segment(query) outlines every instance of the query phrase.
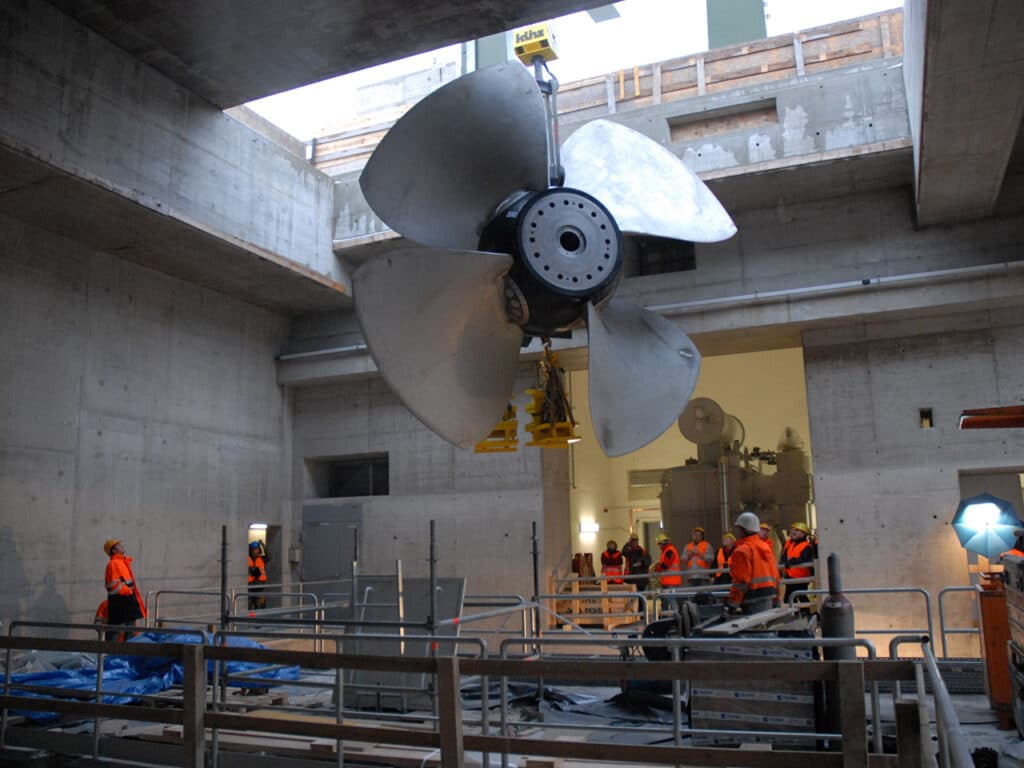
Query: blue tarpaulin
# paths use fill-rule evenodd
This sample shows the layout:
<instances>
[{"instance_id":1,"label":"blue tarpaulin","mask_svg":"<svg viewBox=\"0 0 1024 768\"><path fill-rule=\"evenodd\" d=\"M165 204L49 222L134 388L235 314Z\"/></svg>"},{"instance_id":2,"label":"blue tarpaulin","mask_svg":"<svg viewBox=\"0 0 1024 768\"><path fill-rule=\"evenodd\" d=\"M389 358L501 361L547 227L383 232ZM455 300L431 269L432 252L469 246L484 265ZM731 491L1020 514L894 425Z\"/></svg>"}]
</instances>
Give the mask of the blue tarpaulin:
<instances>
[{"instance_id":1,"label":"blue tarpaulin","mask_svg":"<svg viewBox=\"0 0 1024 768\"><path fill-rule=\"evenodd\" d=\"M125 704L135 702L140 695L151 695L183 683L184 675L182 664L176 659L146 656L114 655L105 658L102 682L104 704ZM11 684L18 684L78 690L91 694L96 690L96 667L11 675ZM268 665L249 662L229 662L225 665L227 674L240 674L261 670L256 676L264 687L270 687L277 681L299 679L299 668L295 666L265 669ZM127 644L164 643L197 644L201 639L195 635L175 635L143 633L129 640ZM14 712L36 722L45 722L57 719L57 713L26 711ZM262 644L240 637L228 637L227 647L263 648ZM10 694L44 698L50 696L30 691L12 690ZM251 687L254 683L233 683L229 685ZM208 662L208 674L212 673L213 662ZM93 700L92 695L80 698Z\"/></svg>"}]
</instances>

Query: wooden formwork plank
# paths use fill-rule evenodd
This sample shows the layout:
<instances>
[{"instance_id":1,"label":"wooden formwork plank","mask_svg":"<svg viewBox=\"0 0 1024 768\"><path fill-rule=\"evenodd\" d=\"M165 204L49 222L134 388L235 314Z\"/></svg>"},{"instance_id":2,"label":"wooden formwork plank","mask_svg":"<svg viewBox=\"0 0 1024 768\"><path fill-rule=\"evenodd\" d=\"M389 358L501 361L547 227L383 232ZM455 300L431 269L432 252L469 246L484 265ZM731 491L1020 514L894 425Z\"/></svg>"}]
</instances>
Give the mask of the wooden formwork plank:
<instances>
[{"instance_id":1,"label":"wooden formwork plank","mask_svg":"<svg viewBox=\"0 0 1024 768\"><path fill-rule=\"evenodd\" d=\"M463 768L465 764L464 759L462 717L462 711L460 695L459 658L455 657L442 657L437 659L437 677L440 747L442 764L451 768Z\"/></svg>"},{"instance_id":2,"label":"wooden formwork plank","mask_svg":"<svg viewBox=\"0 0 1024 768\"><path fill-rule=\"evenodd\" d=\"M465 735L466 748L473 751L488 751L495 754L502 753L556 757L571 761L583 761L589 765L593 761L606 761L617 764L673 764L699 766L719 766L733 768L839 768L844 765L841 754L787 750L765 752L713 747L681 747L515 738L492 736ZM866 768L867 756L858 768Z\"/></svg>"},{"instance_id":3,"label":"wooden formwork plank","mask_svg":"<svg viewBox=\"0 0 1024 768\"><path fill-rule=\"evenodd\" d=\"M197 645L184 645L182 649L182 660L184 677L183 686L183 703L184 719L183 726L184 748L184 763L187 768L203 768L205 761L205 733L204 718L206 707L206 665L202 648Z\"/></svg>"},{"instance_id":4,"label":"wooden formwork plank","mask_svg":"<svg viewBox=\"0 0 1024 768\"><path fill-rule=\"evenodd\" d=\"M858 661L839 661L838 666L838 684L840 717L843 725L842 756L842 768L855 768L867 765L867 740L864 672L862 663Z\"/></svg>"},{"instance_id":5,"label":"wooden formwork plank","mask_svg":"<svg viewBox=\"0 0 1024 768\"><path fill-rule=\"evenodd\" d=\"M921 723L918 703L914 701L896 701L895 706L898 768L920 768L922 764L921 741Z\"/></svg>"}]
</instances>

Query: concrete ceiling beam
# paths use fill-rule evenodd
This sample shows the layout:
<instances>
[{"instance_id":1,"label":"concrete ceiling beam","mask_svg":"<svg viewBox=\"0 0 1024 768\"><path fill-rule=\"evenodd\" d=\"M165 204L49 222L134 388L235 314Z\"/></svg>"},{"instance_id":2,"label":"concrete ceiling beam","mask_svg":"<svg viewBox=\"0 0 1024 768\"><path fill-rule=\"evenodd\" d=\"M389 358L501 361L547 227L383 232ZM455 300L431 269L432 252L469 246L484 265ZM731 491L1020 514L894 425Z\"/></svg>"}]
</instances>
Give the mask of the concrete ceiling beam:
<instances>
[{"instance_id":1,"label":"concrete ceiling beam","mask_svg":"<svg viewBox=\"0 0 1024 768\"><path fill-rule=\"evenodd\" d=\"M951 0L905 0L904 69L914 147L917 217L920 227L983 218L993 213L1024 116L1024 5L1017 0L980 0L968 3Z\"/></svg>"},{"instance_id":2,"label":"concrete ceiling beam","mask_svg":"<svg viewBox=\"0 0 1024 768\"><path fill-rule=\"evenodd\" d=\"M535 22L607 4L608 0L475 0L471 3L449 0L413 4L400 0L293 0L287 3L241 3L236 0L86 0L53 0L53 5L182 86L219 107L224 108L364 68Z\"/></svg>"}]
</instances>

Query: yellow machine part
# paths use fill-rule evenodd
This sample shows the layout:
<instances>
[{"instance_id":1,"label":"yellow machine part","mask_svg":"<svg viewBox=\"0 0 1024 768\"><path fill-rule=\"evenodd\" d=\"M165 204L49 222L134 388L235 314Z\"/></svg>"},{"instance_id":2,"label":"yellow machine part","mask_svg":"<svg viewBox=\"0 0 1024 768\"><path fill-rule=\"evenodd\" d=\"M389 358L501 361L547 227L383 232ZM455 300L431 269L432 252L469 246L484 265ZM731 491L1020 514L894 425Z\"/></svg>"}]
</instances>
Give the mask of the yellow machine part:
<instances>
[{"instance_id":1,"label":"yellow machine part","mask_svg":"<svg viewBox=\"0 0 1024 768\"><path fill-rule=\"evenodd\" d=\"M518 421L516 417L516 407L510 403L503 418L487 437L477 443L473 449L477 453L515 452L518 448Z\"/></svg>"},{"instance_id":2,"label":"yellow machine part","mask_svg":"<svg viewBox=\"0 0 1024 768\"><path fill-rule=\"evenodd\" d=\"M543 447L564 448L568 446L570 440L576 440L575 425L570 422L557 422L553 424L545 423L529 424L525 427L531 434L533 439L525 445L533 447Z\"/></svg>"},{"instance_id":3,"label":"yellow machine part","mask_svg":"<svg viewBox=\"0 0 1024 768\"><path fill-rule=\"evenodd\" d=\"M534 58L539 56L545 61L551 61L558 58L555 49L555 43L553 34L548 24L540 24L518 29L513 34L515 56L525 65L532 65Z\"/></svg>"}]
</instances>

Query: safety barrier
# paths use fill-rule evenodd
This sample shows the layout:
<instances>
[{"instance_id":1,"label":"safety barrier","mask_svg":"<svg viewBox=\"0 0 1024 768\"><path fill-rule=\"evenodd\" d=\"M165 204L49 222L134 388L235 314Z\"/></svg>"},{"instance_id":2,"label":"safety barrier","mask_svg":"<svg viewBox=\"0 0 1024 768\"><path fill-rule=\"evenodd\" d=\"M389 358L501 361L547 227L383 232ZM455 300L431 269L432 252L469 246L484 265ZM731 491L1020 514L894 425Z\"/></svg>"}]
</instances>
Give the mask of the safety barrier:
<instances>
[{"instance_id":1,"label":"safety barrier","mask_svg":"<svg viewBox=\"0 0 1024 768\"><path fill-rule=\"evenodd\" d=\"M880 588L843 588L842 593L847 596L854 595L919 595L923 598L927 624L926 628L897 628L875 629L856 629L856 635L926 634L930 637L934 635L934 628L930 593L925 589L918 587L884 587ZM823 595L830 594L826 588L799 592L789 596L788 599L791 605L794 598L803 595ZM899 611L896 615L906 615L906 609Z\"/></svg>"},{"instance_id":2,"label":"safety barrier","mask_svg":"<svg viewBox=\"0 0 1024 768\"><path fill-rule=\"evenodd\" d=\"M947 635L960 634L967 634L980 635L980 628L976 626L970 627L947 628L944 604L944 598L951 593L971 593L972 603L976 604L977 598L977 588L973 586L950 586L942 589L937 595L940 626L940 634L942 653L942 658L948 658L947 643Z\"/></svg>"},{"instance_id":3,"label":"safety barrier","mask_svg":"<svg viewBox=\"0 0 1024 768\"><path fill-rule=\"evenodd\" d=\"M436 752L442 765L453 768L465 766L465 751L502 755L506 763L509 754L640 764L684 764L696 766L751 766L764 764L764 754L728 748L682 746L682 738L697 731L683 728L677 718L672 725L669 744L643 745L565 741L513 731L504 706L502 710L503 724L498 732L492 734L487 705L478 714L464 714L459 693L464 677L478 677L485 692L491 679L502 681L502 697L506 700L508 679L563 679L582 685L611 680L670 681L678 692L681 683L738 679L757 681L824 682L836 687L842 732L808 734L806 739L837 741L840 751L826 752L778 749L772 751L772 763L798 767L893 766L893 758L869 747L864 692L867 683L914 679L919 662L863 660L780 664L767 661L690 663L671 661L642 664L629 661L594 660L584 664L566 664L564 660L541 659L524 664L521 659L483 657L484 645L476 658L452 655L427 658L355 655L203 645L159 643L132 645L132 656L174 658L182 664L185 682L179 700L162 700L163 708L108 704L98 690L89 702L69 700L50 690L34 691L36 697L15 696L8 680L0 699L5 725L0 732L0 747L5 747L7 709L52 712L90 718L115 718L181 727L180 764L193 767L203 766L208 746L206 728L213 734L226 730L327 739L334 741L338 765L343 763L346 742L415 746L427 752L423 765ZM437 701L433 715L404 722L402 729L366 724L339 705L325 718L287 719L224 709L219 678L207 693L207 665L211 660L216 668L227 662L247 662L265 668L282 665L333 673L336 701L343 702L343 670L374 670L429 675ZM124 652L123 644L68 639L0 637L0 646L8 651L38 649L106 654ZM911 753L920 742L921 721L897 720L897 748L899 756ZM641 642L671 646L676 654L689 640ZM943 726L955 730L959 724L944 717ZM64 743L54 737L52 749L59 751ZM645 734L666 730L643 727ZM98 742L94 757L104 756Z\"/></svg>"}]
</instances>

